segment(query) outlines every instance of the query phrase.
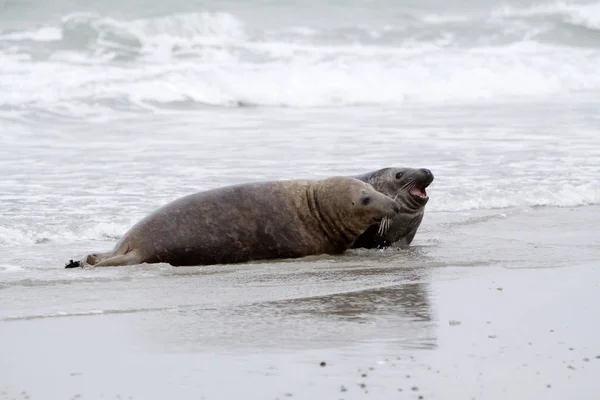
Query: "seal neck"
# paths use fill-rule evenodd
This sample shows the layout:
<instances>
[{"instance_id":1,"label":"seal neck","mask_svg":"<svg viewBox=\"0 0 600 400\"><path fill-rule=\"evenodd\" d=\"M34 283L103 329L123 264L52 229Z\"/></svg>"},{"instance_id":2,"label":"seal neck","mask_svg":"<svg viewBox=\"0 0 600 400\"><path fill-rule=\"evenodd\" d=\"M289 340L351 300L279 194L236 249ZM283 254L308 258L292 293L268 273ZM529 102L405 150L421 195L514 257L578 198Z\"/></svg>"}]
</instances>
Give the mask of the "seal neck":
<instances>
[{"instance_id":1,"label":"seal neck","mask_svg":"<svg viewBox=\"0 0 600 400\"><path fill-rule=\"evenodd\" d=\"M333 248L334 252L342 252L349 248L361 233L347 224L347 218L340 214L338 210L335 206L335 201L318 201L323 196L327 195L320 191L319 188L310 185L307 191L307 203L310 212L317 221L317 225L325 234Z\"/></svg>"}]
</instances>

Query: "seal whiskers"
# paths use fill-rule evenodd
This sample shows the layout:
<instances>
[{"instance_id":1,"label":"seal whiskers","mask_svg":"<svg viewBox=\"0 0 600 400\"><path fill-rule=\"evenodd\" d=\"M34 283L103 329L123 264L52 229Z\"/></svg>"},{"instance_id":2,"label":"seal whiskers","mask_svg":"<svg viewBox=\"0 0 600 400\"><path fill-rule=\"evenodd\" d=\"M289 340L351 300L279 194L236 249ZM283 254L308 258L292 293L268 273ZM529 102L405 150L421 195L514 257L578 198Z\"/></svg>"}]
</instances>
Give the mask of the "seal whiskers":
<instances>
[{"instance_id":1,"label":"seal whiskers","mask_svg":"<svg viewBox=\"0 0 600 400\"><path fill-rule=\"evenodd\" d=\"M384 247L396 243L400 245L410 245L423 219L425 206L429 199L425 189L431 184L434 178L430 170L423 168L419 169L411 168L383 168L378 170L359 175L353 177L369 183L380 192L394 198L402 207L402 211L390 220L383 219L380 223L369 228L353 243L352 248L369 248Z\"/></svg>"}]
</instances>

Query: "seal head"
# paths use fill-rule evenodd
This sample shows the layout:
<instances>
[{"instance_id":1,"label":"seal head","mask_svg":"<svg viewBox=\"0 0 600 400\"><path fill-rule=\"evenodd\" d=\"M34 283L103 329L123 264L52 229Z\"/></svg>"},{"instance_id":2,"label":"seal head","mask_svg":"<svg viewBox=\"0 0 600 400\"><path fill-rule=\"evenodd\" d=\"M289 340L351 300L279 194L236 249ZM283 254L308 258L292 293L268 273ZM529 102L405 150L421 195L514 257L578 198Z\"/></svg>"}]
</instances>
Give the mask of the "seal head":
<instances>
[{"instance_id":1,"label":"seal head","mask_svg":"<svg viewBox=\"0 0 600 400\"><path fill-rule=\"evenodd\" d=\"M394 199L401 205L402 209L400 213L394 217L392 222L386 232L382 234L379 224L372 226L358 238L352 248L381 248L396 244L400 246L408 246L414 238L424 216L424 209L429 200L427 189L434 179L434 174L427 168L399 168L389 167L359 175L353 177L371 184L378 191Z\"/></svg>"}]
</instances>

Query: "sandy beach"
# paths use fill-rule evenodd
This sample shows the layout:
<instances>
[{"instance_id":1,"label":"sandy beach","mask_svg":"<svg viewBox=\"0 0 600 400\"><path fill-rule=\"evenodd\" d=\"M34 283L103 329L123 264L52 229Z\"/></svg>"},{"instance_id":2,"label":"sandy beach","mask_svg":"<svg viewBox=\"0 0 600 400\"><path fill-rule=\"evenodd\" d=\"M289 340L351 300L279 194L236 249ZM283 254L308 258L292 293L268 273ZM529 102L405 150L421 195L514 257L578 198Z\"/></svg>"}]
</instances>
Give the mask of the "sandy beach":
<instances>
[{"instance_id":1,"label":"sandy beach","mask_svg":"<svg viewBox=\"0 0 600 400\"><path fill-rule=\"evenodd\" d=\"M0 338L0 399L37 399L219 399L228 398L273 399L295 398L462 399L595 399L599 391L600 353L598 303L600 296L600 239L590 236L599 207L580 207L559 209L539 208L524 212L515 210L494 217L483 213L431 213L426 227L443 226L443 230L426 229L411 249L374 251L356 250L339 257L316 257L298 262L186 268L173 268L165 265L87 270L60 270L46 283L29 279L4 284L0 292L2 299ZM537 227L529 223L531 218L548 223ZM568 226L551 222L558 215Z\"/></svg>"}]
</instances>

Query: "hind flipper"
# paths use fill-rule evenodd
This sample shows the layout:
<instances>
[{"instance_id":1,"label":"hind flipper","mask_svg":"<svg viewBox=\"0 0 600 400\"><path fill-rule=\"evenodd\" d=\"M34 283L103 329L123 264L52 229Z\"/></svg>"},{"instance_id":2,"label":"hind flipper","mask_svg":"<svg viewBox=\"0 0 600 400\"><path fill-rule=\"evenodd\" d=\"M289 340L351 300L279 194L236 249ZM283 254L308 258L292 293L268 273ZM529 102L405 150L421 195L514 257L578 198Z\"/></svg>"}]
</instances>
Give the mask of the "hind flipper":
<instances>
[{"instance_id":1,"label":"hind flipper","mask_svg":"<svg viewBox=\"0 0 600 400\"><path fill-rule=\"evenodd\" d=\"M103 253L95 253L89 254L84 258L83 263L86 264L94 266L95 265L99 262L111 256L113 252L105 252Z\"/></svg>"},{"instance_id":2,"label":"hind flipper","mask_svg":"<svg viewBox=\"0 0 600 400\"><path fill-rule=\"evenodd\" d=\"M123 255L118 255L110 257L105 258L93 266L97 267L122 266L140 264L143 262L141 258L137 252L133 251Z\"/></svg>"},{"instance_id":3,"label":"hind flipper","mask_svg":"<svg viewBox=\"0 0 600 400\"><path fill-rule=\"evenodd\" d=\"M93 266L105 258L111 255L112 252L105 252L103 253L92 253L87 255L80 261L75 261L71 259L65 266L65 268L76 268L83 267L87 265Z\"/></svg>"}]
</instances>

